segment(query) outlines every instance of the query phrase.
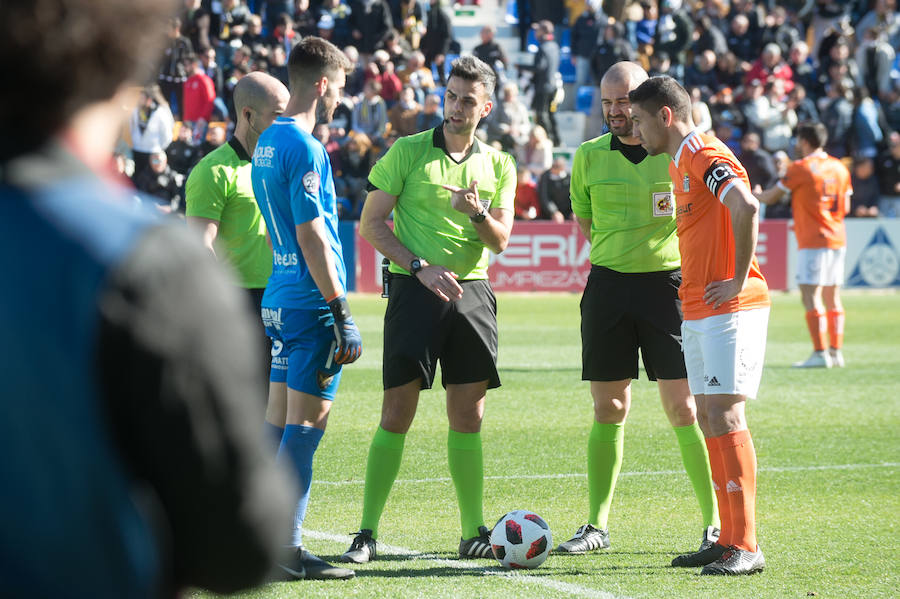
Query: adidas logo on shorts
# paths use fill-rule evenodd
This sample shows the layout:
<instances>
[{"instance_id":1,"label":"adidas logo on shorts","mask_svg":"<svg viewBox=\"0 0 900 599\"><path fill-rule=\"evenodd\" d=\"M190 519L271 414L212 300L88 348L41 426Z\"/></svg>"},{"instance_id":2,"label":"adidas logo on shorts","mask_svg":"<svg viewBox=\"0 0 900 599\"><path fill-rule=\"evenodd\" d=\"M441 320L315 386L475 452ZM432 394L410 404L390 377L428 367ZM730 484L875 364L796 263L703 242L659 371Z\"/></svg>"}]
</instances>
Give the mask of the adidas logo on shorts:
<instances>
[{"instance_id":1,"label":"adidas logo on shorts","mask_svg":"<svg viewBox=\"0 0 900 599\"><path fill-rule=\"evenodd\" d=\"M733 480L729 480L726 486L726 491L729 493L736 493L742 491L742 487Z\"/></svg>"}]
</instances>

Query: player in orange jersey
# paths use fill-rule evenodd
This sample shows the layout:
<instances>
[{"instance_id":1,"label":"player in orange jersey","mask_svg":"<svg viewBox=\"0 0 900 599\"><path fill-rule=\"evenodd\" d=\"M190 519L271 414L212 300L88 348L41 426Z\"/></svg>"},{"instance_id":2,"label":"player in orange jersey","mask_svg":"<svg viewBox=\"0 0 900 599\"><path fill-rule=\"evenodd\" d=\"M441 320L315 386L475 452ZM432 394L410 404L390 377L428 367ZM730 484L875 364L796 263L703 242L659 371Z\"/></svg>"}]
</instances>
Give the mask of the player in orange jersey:
<instances>
[{"instance_id":1,"label":"player in orange jersey","mask_svg":"<svg viewBox=\"0 0 900 599\"><path fill-rule=\"evenodd\" d=\"M840 286L844 279L844 265L846 249L846 235L844 218L849 211L852 192L850 173L841 161L825 153L823 149L828 137L826 126L817 122L805 122L798 125L796 149L800 159L790 165L785 175L776 186L758 195L761 202L771 205L787 198L791 201L795 234L798 245L797 277L814 351L808 359L793 365L800 368L845 366L841 350L844 325L844 312L839 295ZM826 352L826 330L830 347Z\"/></svg>"},{"instance_id":2,"label":"player in orange jersey","mask_svg":"<svg viewBox=\"0 0 900 599\"><path fill-rule=\"evenodd\" d=\"M757 394L762 372L770 302L767 285L754 254L758 233L758 200L752 195L746 171L730 150L717 138L695 131L691 113L691 97L671 76L651 77L630 93L634 134L652 156L665 152L673 157L669 165L676 201L676 218L682 264L682 284L679 291L683 307L682 340L690 390L695 396L699 422L705 435L721 521L721 532L718 542L708 549L674 558L672 566L704 566L701 575L734 575L761 572L766 562L757 543L755 526L756 454L745 417L746 400Z\"/></svg>"}]
</instances>

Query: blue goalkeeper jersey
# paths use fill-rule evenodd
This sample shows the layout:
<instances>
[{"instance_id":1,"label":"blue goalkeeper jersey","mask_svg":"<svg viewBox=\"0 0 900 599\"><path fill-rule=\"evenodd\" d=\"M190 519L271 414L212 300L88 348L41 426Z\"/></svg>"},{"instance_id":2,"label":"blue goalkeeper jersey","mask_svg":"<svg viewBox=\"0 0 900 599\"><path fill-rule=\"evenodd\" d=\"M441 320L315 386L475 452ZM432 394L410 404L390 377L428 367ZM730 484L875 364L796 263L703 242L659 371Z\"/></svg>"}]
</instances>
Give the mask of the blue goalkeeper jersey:
<instances>
[{"instance_id":1,"label":"blue goalkeeper jersey","mask_svg":"<svg viewBox=\"0 0 900 599\"><path fill-rule=\"evenodd\" d=\"M270 307L286 307L300 309L313 309L325 306L325 301L312 277L298 244L295 226L323 217L328 240L342 288L346 290L346 270L339 237L335 190L330 162L324 146L309 133L301 129L292 118L279 117L260 137L253 155L252 180L254 194L266 224L273 246L273 267L263 299L263 305Z\"/></svg>"}]
</instances>

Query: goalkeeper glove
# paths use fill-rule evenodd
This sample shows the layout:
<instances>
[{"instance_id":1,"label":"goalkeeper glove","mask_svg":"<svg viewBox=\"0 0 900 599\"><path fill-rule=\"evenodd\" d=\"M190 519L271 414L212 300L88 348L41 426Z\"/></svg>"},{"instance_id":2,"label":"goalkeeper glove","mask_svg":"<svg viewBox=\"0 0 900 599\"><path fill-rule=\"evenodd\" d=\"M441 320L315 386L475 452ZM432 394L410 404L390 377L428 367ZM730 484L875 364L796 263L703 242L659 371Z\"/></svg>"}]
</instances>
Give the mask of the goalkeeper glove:
<instances>
[{"instance_id":1,"label":"goalkeeper glove","mask_svg":"<svg viewBox=\"0 0 900 599\"><path fill-rule=\"evenodd\" d=\"M334 328L337 347L334 360L339 364L348 364L354 362L362 355L362 341L360 333L352 318L346 296L342 295L327 303L334 317Z\"/></svg>"}]
</instances>

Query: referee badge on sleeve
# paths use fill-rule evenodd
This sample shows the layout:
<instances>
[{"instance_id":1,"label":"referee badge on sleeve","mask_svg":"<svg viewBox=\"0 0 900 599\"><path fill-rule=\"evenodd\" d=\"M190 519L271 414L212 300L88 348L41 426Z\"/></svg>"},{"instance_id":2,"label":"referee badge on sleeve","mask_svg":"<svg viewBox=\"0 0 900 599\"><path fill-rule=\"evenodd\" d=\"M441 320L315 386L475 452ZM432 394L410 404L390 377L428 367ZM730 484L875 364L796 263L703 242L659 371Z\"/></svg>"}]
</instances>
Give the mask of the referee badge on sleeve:
<instances>
[{"instance_id":1,"label":"referee badge on sleeve","mask_svg":"<svg viewBox=\"0 0 900 599\"><path fill-rule=\"evenodd\" d=\"M672 192L667 191L665 192L655 192L652 194L653 216L656 217L661 217L672 216L674 213L674 204Z\"/></svg>"},{"instance_id":2,"label":"referee badge on sleeve","mask_svg":"<svg viewBox=\"0 0 900 599\"><path fill-rule=\"evenodd\" d=\"M318 173L314 171L309 171L304 175L302 179L302 183L306 191L311 194L315 194L318 192L320 184L320 178Z\"/></svg>"}]
</instances>

